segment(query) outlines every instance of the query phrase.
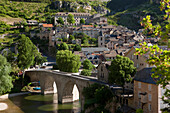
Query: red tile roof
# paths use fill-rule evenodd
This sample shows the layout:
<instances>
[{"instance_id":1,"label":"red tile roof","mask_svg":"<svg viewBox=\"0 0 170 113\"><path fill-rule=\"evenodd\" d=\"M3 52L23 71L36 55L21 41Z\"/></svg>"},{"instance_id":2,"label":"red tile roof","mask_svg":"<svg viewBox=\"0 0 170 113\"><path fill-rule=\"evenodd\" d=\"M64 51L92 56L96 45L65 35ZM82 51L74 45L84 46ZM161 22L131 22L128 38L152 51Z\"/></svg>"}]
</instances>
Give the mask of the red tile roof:
<instances>
[{"instance_id":1,"label":"red tile roof","mask_svg":"<svg viewBox=\"0 0 170 113\"><path fill-rule=\"evenodd\" d=\"M82 27L93 27L93 25L82 25Z\"/></svg>"},{"instance_id":2,"label":"red tile roof","mask_svg":"<svg viewBox=\"0 0 170 113\"><path fill-rule=\"evenodd\" d=\"M43 24L43 27L53 27L53 25L51 24Z\"/></svg>"}]
</instances>

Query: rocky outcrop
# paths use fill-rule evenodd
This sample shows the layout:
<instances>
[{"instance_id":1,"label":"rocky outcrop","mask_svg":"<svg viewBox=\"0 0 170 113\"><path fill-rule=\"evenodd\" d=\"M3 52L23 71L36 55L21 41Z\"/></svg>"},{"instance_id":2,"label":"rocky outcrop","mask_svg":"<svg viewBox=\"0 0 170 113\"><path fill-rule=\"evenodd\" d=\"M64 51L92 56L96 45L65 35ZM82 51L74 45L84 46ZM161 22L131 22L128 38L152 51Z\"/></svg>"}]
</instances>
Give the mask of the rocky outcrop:
<instances>
[{"instance_id":1,"label":"rocky outcrop","mask_svg":"<svg viewBox=\"0 0 170 113\"><path fill-rule=\"evenodd\" d=\"M53 2L53 4L56 10L61 11L75 12L79 12L78 11L80 7L83 11L87 12L92 10L93 8L97 13L102 14L108 14L109 12L109 10L105 8L104 7L99 5L97 6L91 7L93 6L91 6L87 3L88 4L84 3L75 2L67 1L57 1Z\"/></svg>"},{"instance_id":2,"label":"rocky outcrop","mask_svg":"<svg viewBox=\"0 0 170 113\"><path fill-rule=\"evenodd\" d=\"M104 14L108 14L110 11L106 9L102 6L98 5L100 6L94 6L94 10L95 9L97 13Z\"/></svg>"}]
</instances>

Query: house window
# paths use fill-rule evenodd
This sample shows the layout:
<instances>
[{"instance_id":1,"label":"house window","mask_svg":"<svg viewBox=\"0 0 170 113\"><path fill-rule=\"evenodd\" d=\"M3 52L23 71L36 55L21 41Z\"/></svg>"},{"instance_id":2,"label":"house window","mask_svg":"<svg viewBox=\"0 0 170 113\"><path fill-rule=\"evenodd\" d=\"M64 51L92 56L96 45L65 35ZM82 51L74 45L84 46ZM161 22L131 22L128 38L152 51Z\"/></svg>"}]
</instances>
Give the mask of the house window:
<instances>
[{"instance_id":1,"label":"house window","mask_svg":"<svg viewBox=\"0 0 170 113\"><path fill-rule=\"evenodd\" d=\"M101 71L103 71L103 67L101 67Z\"/></svg>"},{"instance_id":2,"label":"house window","mask_svg":"<svg viewBox=\"0 0 170 113\"><path fill-rule=\"evenodd\" d=\"M151 111L151 104L149 102L148 107L149 111Z\"/></svg>"},{"instance_id":3,"label":"house window","mask_svg":"<svg viewBox=\"0 0 170 113\"><path fill-rule=\"evenodd\" d=\"M139 65L137 62L137 67L138 69Z\"/></svg>"},{"instance_id":4,"label":"house window","mask_svg":"<svg viewBox=\"0 0 170 113\"><path fill-rule=\"evenodd\" d=\"M138 55L137 54L136 59L138 59Z\"/></svg>"},{"instance_id":5,"label":"house window","mask_svg":"<svg viewBox=\"0 0 170 113\"><path fill-rule=\"evenodd\" d=\"M139 100L138 104L138 108L142 107L141 106L141 102Z\"/></svg>"},{"instance_id":6,"label":"house window","mask_svg":"<svg viewBox=\"0 0 170 113\"><path fill-rule=\"evenodd\" d=\"M133 60L134 56L132 53L132 58Z\"/></svg>"},{"instance_id":7,"label":"house window","mask_svg":"<svg viewBox=\"0 0 170 113\"><path fill-rule=\"evenodd\" d=\"M138 98L141 98L141 94L140 96L141 91L138 91Z\"/></svg>"},{"instance_id":8,"label":"house window","mask_svg":"<svg viewBox=\"0 0 170 113\"><path fill-rule=\"evenodd\" d=\"M141 88L141 82L138 82L138 88Z\"/></svg>"},{"instance_id":9,"label":"house window","mask_svg":"<svg viewBox=\"0 0 170 113\"><path fill-rule=\"evenodd\" d=\"M148 86L148 90L151 91L151 87L152 88L150 83Z\"/></svg>"},{"instance_id":10,"label":"house window","mask_svg":"<svg viewBox=\"0 0 170 113\"><path fill-rule=\"evenodd\" d=\"M150 102L152 99L152 95L150 94L148 94L148 98Z\"/></svg>"},{"instance_id":11,"label":"house window","mask_svg":"<svg viewBox=\"0 0 170 113\"><path fill-rule=\"evenodd\" d=\"M143 63L140 63L141 66L143 66Z\"/></svg>"}]
</instances>

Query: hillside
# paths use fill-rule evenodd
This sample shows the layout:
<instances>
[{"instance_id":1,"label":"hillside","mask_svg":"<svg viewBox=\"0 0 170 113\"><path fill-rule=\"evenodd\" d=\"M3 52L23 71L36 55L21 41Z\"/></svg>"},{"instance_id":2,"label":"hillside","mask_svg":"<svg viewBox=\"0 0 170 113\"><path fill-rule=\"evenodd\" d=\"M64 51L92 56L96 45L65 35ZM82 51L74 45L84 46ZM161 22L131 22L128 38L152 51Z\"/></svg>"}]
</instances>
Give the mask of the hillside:
<instances>
[{"instance_id":1,"label":"hillside","mask_svg":"<svg viewBox=\"0 0 170 113\"><path fill-rule=\"evenodd\" d=\"M51 3L51 0L15 0L11 2L11 1L2 0L2 2L0 2L0 18L1 20L11 24L15 21L26 20L31 20L29 19L38 20L38 22L41 22L52 23L53 21L51 15L52 15L58 12L84 12L93 14L98 13L105 15L109 18L108 19L109 24L120 25L126 26L127 27L131 29L137 30L142 27L140 25L140 21L145 15L149 14L152 15L153 22L158 21L162 21L162 14L159 9L159 4L154 3L160 1L158 0L153 0L153 2L151 5L150 2L152 0L141 0L143 1L135 0L112 0L108 2L105 2L108 0L95 1L97 0L53 0ZM26 2L17 2L19 1L28 1Z\"/></svg>"},{"instance_id":2,"label":"hillside","mask_svg":"<svg viewBox=\"0 0 170 113\"><path fill-rule=\"evenodd\" d=\"M159 8L159 4L153 3L154 4L150 4L147 2L145 3L144 3L135 7L131 8L129 8L125 10L119 12L115 12L115 14L111 15L107 15L109 24L120 25L122 25L128 27L130 29L137 30L141 28L142 28L140 24L141 19L142 19L147 15L151 15L152 17L152 22L154 23L158 22L162 22L163 20L163 14L160 10Z\"/></svg>"}]
</instances>

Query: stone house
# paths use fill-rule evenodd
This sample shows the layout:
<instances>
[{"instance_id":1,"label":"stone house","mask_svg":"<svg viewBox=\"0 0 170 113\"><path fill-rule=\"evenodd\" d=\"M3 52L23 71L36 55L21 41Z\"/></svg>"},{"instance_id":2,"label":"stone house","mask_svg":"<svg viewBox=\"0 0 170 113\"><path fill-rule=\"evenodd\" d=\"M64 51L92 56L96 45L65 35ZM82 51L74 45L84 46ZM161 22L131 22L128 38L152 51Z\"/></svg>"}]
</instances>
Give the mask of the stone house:
<instances>
[{"instance_id":1,"label":"stone house","mask_svg":"<svg viewBox=\"0 0 170 113\"><path fill-rule=\"evenodd\" d=\"M76 29L73 29L73 34L76 33L84 33L92 38L98 38L99 34L99 30L95 29L96 28L89 27L89 25L87 26L83 26ZM90 25L90 26L91 26L92 25Z\"/></svg>"},{"instance_id":2,"label":"stone house","mask_svg":"<svg viewBox=\"0 0 170 113\"><path fill-rule=\"evenodd\" d=\"M57 32L55 29L55 37L58 38L62 38L60 39L65 38L69 39L67 38L69 38L69 34L67 32L63 31Z\"/></svg>"},{"instance_id":3,"label":"stone house","mask_svg":"<svg viewBox=\"0 0 170 113\"><path fill-rule=\"evenodd\" d=\"M89 59L92 64L97 65L101 63L102 61L103 60L104 60L102 55L100 54L95 54L94 53L86 55L88 59Z\"/></svg>"},{"instance_id":4,"label":"stone house","mask_svg":"<svg viewBox=\"0 0 170 113\"><path fill-rule=\"evenodd\" d=\"M118 44L118 42L119 40L114 38L110 38L107 40L106 41L105 47L106 47L111 50L113 50L117 48Z\"/></svg>"},{"instance_id":5,"label":"stone house","mask_svg":"<svg viewBox=\"0 0 170 113\"><path fill-rule=\"evenodd\" d=\"M107 25L107 18L105 17L101 17L100 14L97 14L93 15L85 21L87 22L85 23L91 24L89 23L93 24L96 24L101 26L106 25Z\"/></svg>"},{"instance_id":6,"label":"stone house","mask_svg":"<svg viewBox=\"0 0 170 113\"><path fill-rule=\"evenodd\" d=\"M115 26L113 25L106 25L102 26L97 26L96 28L100 30L101 31L105 32L109 32L109 34L112 34L113 33L113 29L115 29Z\"/></svg>"},{"instance_id":7,"label":"stone house","mask_svg":"<svg viewBox=\"0 0 170 113\"><path fill-rule=\"evenodd\" d=\"M129 59L132 60L134 62L134 66L137 68L137 72L138 71L146 67L149 67L149 65L146 61L147 59L147 55L141 55L143 56L135 55L134 55L136 51L136 48L140 48L137 46L133 46L125 55L125 57L131 58Z\"/></svg>"},{"instance_id":8,"label":"stone house","mask_svg":"<svg viewBox=\"0 0 170 113\"><path fill-rule=\"evenodd\" d=\"M98 80L104 82L108 83L109 71L108 69L111 64L111 61L105 61L107 62L102 62L98 65L97 70L98 70L97 73L98 71L97 76Z\"/></svg>"},{"instance_id":9,"label":"stone house","mask_svg":"<svg viewBox=\"0 0 170 113\"><path fill-rule=\"evenodd\" d=\"M159 110L166 107L169 105L163 103L163 100L162 102L161 98L164 94L165 90L159 85L156 84L156 80L158 80L151 77L152 72L152 68L143 68L143 69L137 72L135 77L134 80L134 104L133 104L130 106L136 109L141 108L142 108L144 112L145 113L163 113ZM170 88L170 86L166 86L168 87L169 90Z\"/></svg>"},{"instance_id":10,"label":"stone house","mask_svg":"<svg viewBox=\"0 0 170 113\"><path fill-rule=\"evenodd\" d=\"M42 24L42 27L40 29L40 39L50 39L48 38L52 35L50 34L53 34L53 29L52 31L53 25L51 24Z\"/></svg>"},{"instance_id":11,"label":"stone house","mask_svg":"<svg viewBox=\"0 0 170 113\"><path fill-rule=\"evenodd\" d=\"M103 55L106 60L113 60L118 54L116 50L112 50L110 51L104 51Z\"/></svg>"},{"instance_id":12,"label":"stone house","mask_svg":"<svg viewBox=\"0 0 170 113\"><path fill-rule=\"evenodd\" d=\"M68 21L67 23L67 18L69 14L72 14L74 16L75 22L73 25L79 25L80 24L80 20L82 19L86 20L92 15L88 13L81 13L67 12L59 12L55 14L54 17L54 22L56 26L58 24L57 21L60 16L63 20L64 21L64 25L69 25Z\"/></svg>"}]
</instances>

